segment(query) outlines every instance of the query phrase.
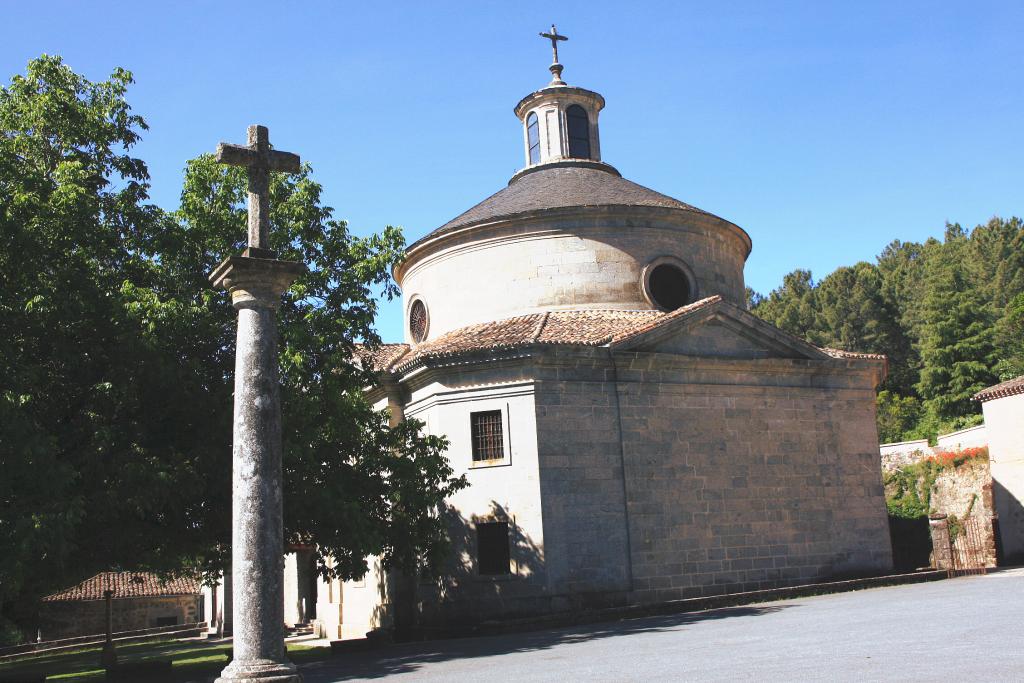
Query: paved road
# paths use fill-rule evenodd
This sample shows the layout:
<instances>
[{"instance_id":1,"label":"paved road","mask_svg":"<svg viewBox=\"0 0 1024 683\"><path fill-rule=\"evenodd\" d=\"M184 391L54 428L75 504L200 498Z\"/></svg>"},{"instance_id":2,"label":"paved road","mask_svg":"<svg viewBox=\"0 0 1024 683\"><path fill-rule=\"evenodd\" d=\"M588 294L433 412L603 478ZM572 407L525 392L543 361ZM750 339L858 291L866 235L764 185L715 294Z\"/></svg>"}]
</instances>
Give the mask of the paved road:
<instances>
[{"instance_id":1,"label":"paved road","mask_svg":"<svg viewBox=\"0 0 1024 683\"><path fill-rule=\"evenodd\" d=\"M852 681L1024 681L1024 568L982 576L792 600L692 614L647 618L543 632L403 645L372 653L341 656L302 668L306 683L371 680L387 677L400 681L485 681L492 683L511 681L661 681L665 680Z\"/></svg>"}]
</instances>

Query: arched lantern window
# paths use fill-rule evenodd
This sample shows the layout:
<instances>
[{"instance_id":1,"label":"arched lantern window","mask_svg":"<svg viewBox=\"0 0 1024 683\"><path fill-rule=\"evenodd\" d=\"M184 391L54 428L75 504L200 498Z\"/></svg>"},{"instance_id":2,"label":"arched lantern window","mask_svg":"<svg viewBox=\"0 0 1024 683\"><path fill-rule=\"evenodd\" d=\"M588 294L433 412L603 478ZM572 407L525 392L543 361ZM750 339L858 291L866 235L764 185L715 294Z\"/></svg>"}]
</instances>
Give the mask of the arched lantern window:
<instances>
[{"instance_id":1,"label":"arched lantern window","mask_svg":"<svg viewBox=\"0 0 1024 683\"><path fill-rule=\"evenodd\" d=\"M539 125L536 113L531 112L527 118L527 131L529 151L529 163L534 164L539 163L540 159Z\"/></svg>"},{"instance_id":2,"label":"arched lantern window","mask_svg":"<svg viewBox=\"0 0 1024 683\"><path fill-rule=\"evenodd\" d=\"M591 155L590 148L589 119L585 110L580 105L572 105L566 110L569 144L569 157L589 159Z\"/></svg>"}]
</instances>

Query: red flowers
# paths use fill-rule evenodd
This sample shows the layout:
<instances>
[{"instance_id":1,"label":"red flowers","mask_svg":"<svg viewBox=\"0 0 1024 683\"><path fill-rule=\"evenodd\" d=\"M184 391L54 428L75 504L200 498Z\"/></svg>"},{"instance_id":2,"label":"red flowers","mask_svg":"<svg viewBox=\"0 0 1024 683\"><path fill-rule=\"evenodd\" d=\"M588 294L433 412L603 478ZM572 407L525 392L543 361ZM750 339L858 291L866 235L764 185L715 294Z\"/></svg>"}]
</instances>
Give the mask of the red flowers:
<instances>
[{"instance_id":1,"label":"red flowers","mask_svg":"<svg viewBox=\"0 0 1024 683\"><path fill-rule=\"evenodd\" d=\"M942 467L957 467L969 461L976 460L988 460L989 454L987 446L980 447L972 447L951 451L941 451L924 459L924 461L930 462L938 465Z\"/></svg>"}]
</instances>

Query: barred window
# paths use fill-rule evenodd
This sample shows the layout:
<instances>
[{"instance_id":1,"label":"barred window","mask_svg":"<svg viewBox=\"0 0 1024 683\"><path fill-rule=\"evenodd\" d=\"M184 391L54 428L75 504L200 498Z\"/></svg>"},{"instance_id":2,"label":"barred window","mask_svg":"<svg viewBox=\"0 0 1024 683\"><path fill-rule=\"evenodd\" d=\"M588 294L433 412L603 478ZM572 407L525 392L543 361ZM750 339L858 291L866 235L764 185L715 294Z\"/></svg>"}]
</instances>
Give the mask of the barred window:
<instances>
[{"instance_id":1,"label":"barred window","mask_svg":"<svg viewBox=\"0 0 1024 683\"><path fill-rule=\"evenodd\" d=\"M509 531L508 522L476 523L478 556L477 560L479 575L498 575L511 573L510 562Z\"/></svg>"},{"instance_id":2,"label":"barred window","mask_svg":"<svg viewBox=\"0 0 1024 683\"><path fill-rule=\"evenodd\" d=\"M499 409L494 411L471 412L471 423L472 457L474 462L500 459L504 457L503 442L502 413Z\"/></svg>"}]
</instances>

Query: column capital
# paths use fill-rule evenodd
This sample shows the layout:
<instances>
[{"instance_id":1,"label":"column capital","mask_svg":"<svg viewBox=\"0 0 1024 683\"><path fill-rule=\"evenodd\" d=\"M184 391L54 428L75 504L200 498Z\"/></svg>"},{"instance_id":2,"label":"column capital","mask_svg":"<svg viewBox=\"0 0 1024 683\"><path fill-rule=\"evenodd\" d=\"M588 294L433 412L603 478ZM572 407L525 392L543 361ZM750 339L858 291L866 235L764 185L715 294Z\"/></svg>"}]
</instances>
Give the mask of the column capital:
<instances>
[{"instance_id":1,"label":"column capital","mask_svg":"<svg viewBox=\"0 0 1024 683\"><path fill-rule=\"evenodd\" d=\"M233 255L228 257L215 268L208 278L214 287L224 288L231 294L233 308L264 308L275 309L279 306L281 294L301 275L308 269L302 262L285 261L272 258L259 258L248 256Z\"/></svg>"}]
</instances>

